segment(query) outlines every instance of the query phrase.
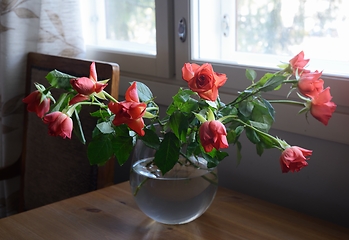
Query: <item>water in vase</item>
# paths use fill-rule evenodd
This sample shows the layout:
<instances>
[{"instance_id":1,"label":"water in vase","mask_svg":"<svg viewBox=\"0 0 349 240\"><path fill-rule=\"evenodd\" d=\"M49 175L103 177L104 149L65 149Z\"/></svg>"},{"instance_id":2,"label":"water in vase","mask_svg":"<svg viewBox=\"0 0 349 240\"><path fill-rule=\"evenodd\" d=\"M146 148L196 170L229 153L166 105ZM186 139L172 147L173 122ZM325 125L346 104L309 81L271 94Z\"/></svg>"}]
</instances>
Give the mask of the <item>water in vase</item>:
<instances>
[{"instance_id":1,"label":"water in vase","mask_svg":"<svg viewBox=\"0 0 349 240\"><path fill-rule=\"evenodd\" d=\"M158 222L169 224L182 224L193 220L205 212L210 205L214 197L217 190L217 173L216 169L199 169L191 165L182 165L178 164L163 177L158 169L150 164L153 158L137 161L133 166L130 177L131 189L135 196L135 200L142 211L151 218Z\"/></svg>"}]
</instances>

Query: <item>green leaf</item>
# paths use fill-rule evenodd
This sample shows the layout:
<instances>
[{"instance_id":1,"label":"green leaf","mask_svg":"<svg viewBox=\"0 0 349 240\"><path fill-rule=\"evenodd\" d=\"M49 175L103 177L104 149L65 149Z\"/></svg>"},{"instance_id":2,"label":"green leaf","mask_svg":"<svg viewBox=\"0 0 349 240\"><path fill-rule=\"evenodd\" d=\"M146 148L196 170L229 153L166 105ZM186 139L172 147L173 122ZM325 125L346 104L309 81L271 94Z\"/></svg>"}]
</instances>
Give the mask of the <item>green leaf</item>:
<instances>
[{"instance_id":1,"label":"green leaf","mask_svg":"<svg viewBox=\"0 0 349 240\"><path fill-rule=\"evenodd\" d=\"M97 164L98 165L103 165L113 156L112 135L110 134L99 134L89 143L87 153L89 161L91 165Z\"/></svg>"},{"instance_id":2,"label":"green leaf","mask_svg":"<svg viewBox=\"0 0 349 240\"><path fill-rule=\"evenodd\" d=\"M266 81L264 85L260 88L261 90L261 91L265 92L275 90L275 89L280 88L280 86L282 83L286 78L285 76L277 75L278 76L274 76Z\"/></svg>"},{"instance_id":3,"label":"green leaf","mask_svg":"<svg viewBox=\"0 0 349 240\"><path fill-rule=\"evenodd\" d=\"M110 116L110 113L109 115L108 111L100 109L97 110L97 111L90 113L91 116L100 118L108 116Z\"/></svg>"},{"instance_id":4,"label":"green leaf","mask_svg":"<svg viewBox=\"0 0 349 240\"><path fill-rule=\"evenodd\" d=\"M72 89L70 82L71 79L75 79L77 77L67 74L66 74L56 70L53 70L47 74L46 78L52 87L68 90Z\"/></svg>"},{"instance_id":5,"label":"green leaf","mask_svg":"<svg viewBox=\"0 0 349 240\"><path fill-rule=\"evenodd\" d=\"M186 142L186 138L189 125L188 119L182 112L176 111L170 117L169 121L171 128L173 132L176 136L179 139L183 142Z\"/></svg>"},{"instance_id":6,"label":"green leaf","mask_svg":"<svg viewBox=\"0 0 349 240\"><path fill-rule=\"evenodd\" d=\"M108 122L101 122L96 125L96 126L100 131L101 133L106 134L113 133L114 131L114 129L112 124L109 120Z\"/></svg>"},{"instance_id":7,"label":"green leaf","mask_svg":"<svg viewBox=\"0 0 349 240\"><path fill-rule=\"evenodd\" d=\"M216 158L207 153L203 152L202 155L207 162L207 167L210 168L216 167L219 163L219 160Z\"/></svg>"},{"instance_id":8,"label":"green leaf","mask_svg":"<svg viewBox=\"0 0 349 240\"><path fill-rule=\"evenodd\" d=\"M247 137L252 143L257 144L259 141L260 143L260 140L258 136L254 130L250 128L246 128L246 135Z\"/></svg>"},{"instance_id":9,"label":"green leaf","mask_svg":"<svg viewBox=\"0 0 349 240\"><path fill-rule=\"evenodd\" d=\"M248 117L250 116L254 107L254 104L250 101L244 100L246 101L242 101L239 105L239 111L243 116Z\"/></svg>"},{"instance_id":10,"label":"green leaf","mask_svg":"<svg viewBox=\"0 0 349 240\"><path fill-rule=\"evenodd\" d=\"M64 93L60 95L60 97L56 103L52 105L50 111L52 112L56 111L60 111L65 108L65 107L69 105L68 104L70 100L70 94L68 93Z\"/></svg>"},{"instance_id":11,"label":"green leaf","mask_svg":"<svg viewBox=\"0 0 349 240\"><path fill-rule=\"evenodd\" d=\"M268 110L269 116L271 116L272 120L275 121L275 111L273 107L270 103L270 102L266 100L263 98L261 98L264 104L264 105Z\"/></svg>"},{"instance_id":12,"label":"green leaf","mask_svg":"<svg viewBox=\"0 0 349 240\"><path fill-rule=\"evenodd\" d=\"M220 109L218 113L217 114L218 118L220 118L224 116L233 115L237 115L238 111L234 106L229 105L227 106L226 106Z\"/></svg>"},{"instance_id":13,"label":"green leaf","mask_svg":"<svg viewBox=\"0 0 349 240\"><path fill-rule=\"evenodd\" d=\"M151 100L152 98L153 100L153 95L151 91L148 87L148 86L141 82L136 82L137 86L137 90L138 96L141 102L146 102Z\"/></svg>"},{"instance_id":14,"label":"green leaf","mask_svg":"<svg viewBox=\"0 0 349 240\"><path fill-rule=\"evenodd\" d=\"M159 149L161 143L159 138L157 134L154 130L146 128L144 128L145 134L142 138L141 136L140 138L144 143L147 146L154 149Z\"/></svg>"},{"instance_id":15,"label":"green leaf","mask_svg":"<svg viewBox=\"0 0 349 240\"><path fill-rule=\"evenodd\" d=\"M186 89L184 90L180 88L178 92L174 97L173 95L173 100L166 111L167 115L170 115L176 111L180 110L182 112L189 113L197 109L198 109L199 106L198 101L190 97L193 93L193 91Z\"/></svg>"},{"instance_id":16,"label":"green leaf","mask_svg":"<svg viewBox=\"0 0 349 240\"><path fill-rule=\"evenodd\" d=\"M268 131L270 127L270 125L265 123L253 121L250 121L251 126L252 126L264 132L268 132Z\"/></svg>"},{"instance_id":17,"label":"green leaf","mask_svg":"<svg viewBox=\"0 0 349 240\"><path fill-rule=\"evenodd\" d=\"M167 172L172 169L177 162L179 157L180 144L179 140L175 135L175 134L171 132L167 132L169 133L166 133L163 140L160 145L160 148L156 151L154 159L155 164L156 164L162 173L163 175Z\"/></svg>"},{"instance_id":18,"label":"green leaf","mask_svg":"<svg viewBox=\"0 0 349 240\"><path fill-rule=\"evenodd\" d=\"M266 85L264 84L276 74L268 73L267 73L257 82L257 86L260 87L262 87L264 85Z\"/></svg>"},{"instance_id":19,"label":"green leaf","mask_svg":"<svg viewBox=\"0 0 349 240\"><path fill-rule=\"evenodd\" d=\"M255 80L257 75L255 71L252 69L246 69L245 75L247 79L251 80L253 83L254 81Z\"/></svg>"},{"instance_id":20,"label":"green leaf","mask_svg":"<svg viewBox=\"0 0 349 240\"><path fill-rule=\"evenodd\" d=\"M264 151L264 148L262 143L260 142L256 144L257 155L258 154L259 156L263 156L262 155Z\"/></svg>"},{"instance_id":21,"label":"green leaf","mask_svg":"<svg viewBox=\"0 0 349 240\"><path fill-rule=\"evenodd\" d=\"M129 158L132 152L133 148L133 138L130 136L126 137L122 137L118 136L119 137L114 137L112 140L112 148L115 156L120 166L122 166Z\"/></svg>"}]
</instances>

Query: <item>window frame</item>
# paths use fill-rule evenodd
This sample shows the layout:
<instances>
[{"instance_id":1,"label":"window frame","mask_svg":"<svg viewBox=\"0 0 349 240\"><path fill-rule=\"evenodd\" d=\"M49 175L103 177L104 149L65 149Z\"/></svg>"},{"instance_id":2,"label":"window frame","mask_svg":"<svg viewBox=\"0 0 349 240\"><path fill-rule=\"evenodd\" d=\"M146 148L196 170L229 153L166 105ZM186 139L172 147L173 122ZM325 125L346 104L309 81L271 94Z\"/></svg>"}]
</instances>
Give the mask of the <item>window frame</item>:
<instances>
[{"instance_id":1,"label":"window frame","mask_svg":"<svg viewBox=\"0 0 349 240\"><path fill-rule=\"evenodd\" d=\"M156 12L156 36L157 42L156 46L157 54L155 55L140 54L118 51L120 50L111 50L99 47L88 45L86 47L86 59L94 59L102 61L116 62L120 65L123 72L166 78L172 77L174 73L174 66L173 61L174 57L173 36L173 0L155 0Z\"/></svg>"}]
</instances>

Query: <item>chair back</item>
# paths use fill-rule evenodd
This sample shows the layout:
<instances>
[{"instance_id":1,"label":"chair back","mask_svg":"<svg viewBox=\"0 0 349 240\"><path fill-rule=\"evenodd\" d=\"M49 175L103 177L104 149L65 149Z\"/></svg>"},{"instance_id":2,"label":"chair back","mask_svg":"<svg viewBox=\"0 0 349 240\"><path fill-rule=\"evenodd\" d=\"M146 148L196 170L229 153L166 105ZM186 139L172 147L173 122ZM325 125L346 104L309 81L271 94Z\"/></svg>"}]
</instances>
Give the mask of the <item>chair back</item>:
<instances>
[{"instance_id":1,"label":"chair back","mask_svg":"<svg viewBox=\"0 0 349 240\"><path fill-rule=\"evenodd\" d=\"M104 166L90 166L87 156L87 145L82 144L78 138L73 134L71 139L65 139L49 136L47 127L43 122L36 114L25 111L24 122L24 141L21 162L22 174L22 196L20 202L20 210L27 210L31 209L78 195L114 184L114 159L109 160ZM68 74L78 77L88 77L91 61L34 53L29 53L27 57L26 90L26 95L35 90L34 81L49 86L45 77L50 71L55 69ZM95 60L98 80L110 79L106 90L114 97L118 98L119 76L119 66L114 63L99 62ZM88 114L93 108L84 106L81 111L79 116L81 121L87 143L91 140L92 132L97 120ZM52 94L55 98L60 93L58 89L52 89Z\"/></svg>"}]
</instances>

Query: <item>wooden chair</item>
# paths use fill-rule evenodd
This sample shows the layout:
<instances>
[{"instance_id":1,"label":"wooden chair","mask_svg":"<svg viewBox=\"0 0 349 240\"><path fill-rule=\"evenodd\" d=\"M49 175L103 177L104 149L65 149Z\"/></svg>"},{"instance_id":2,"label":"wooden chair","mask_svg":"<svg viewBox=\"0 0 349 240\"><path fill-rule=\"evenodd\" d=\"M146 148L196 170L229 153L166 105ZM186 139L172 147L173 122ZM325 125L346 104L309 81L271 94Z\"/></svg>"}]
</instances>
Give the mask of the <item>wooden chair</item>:
<instances>
[{"instance_id":1,"label":"wooden chair","mask_svg":"<svg viewBox=\"0 0 349 240\"><path fill-rule=\"evenodd\" d=\"M24 124L24 141L21 161L22 189L22 195L20 201L20 210L28 210L34 208L111 185L114 183L114 159L109 160L106 165L99 167L90 165L87 156L87 145L82 144L75 135L70 139L65 139L49 136L47 127L35 113L29 113L25 110ZM91 61L33 53L29 53L27 57L26 90L26 95L35 90L33 82L38 82L46 86L48 86L45 76L52 70L56 69L62 72L78 77L89 76L89 69ZM119 76L119 66L114 63L96 62L97 75L99 80L109 79L107 90L113 97L118 98ZM89 111L84 107L81 112L80 118L85 134L88 143L90 139L97 120L89 115ZM59 93L52 90L52 94L57 96Z\"/></svg>"}]
</instances>

